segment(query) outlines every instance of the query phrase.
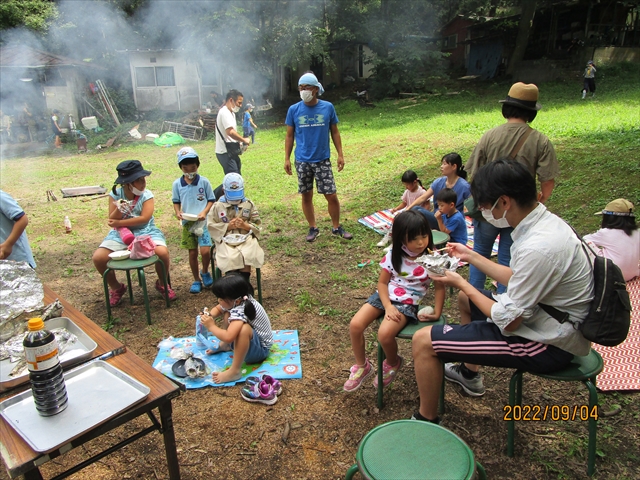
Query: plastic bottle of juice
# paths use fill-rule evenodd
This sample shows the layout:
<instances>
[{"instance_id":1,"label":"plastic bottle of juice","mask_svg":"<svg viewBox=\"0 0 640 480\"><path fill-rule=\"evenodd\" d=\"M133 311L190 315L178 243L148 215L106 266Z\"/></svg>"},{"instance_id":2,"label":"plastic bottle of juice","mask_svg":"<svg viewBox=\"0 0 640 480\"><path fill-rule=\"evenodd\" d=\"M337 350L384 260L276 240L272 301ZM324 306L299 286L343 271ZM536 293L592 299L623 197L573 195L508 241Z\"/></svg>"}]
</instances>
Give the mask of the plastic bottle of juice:
<instances>
[{"instance_id":1,"label":"plastic bottle of juice","mask_svg":"<svg viewBox=\"0 0 640 480\"><path fill-rule=\"evenodd\" d=\"M36 409L41 416L50 416L58 414L68 406L68 398L61 365L58 356L58 345L54 334L44 328L44 321L40 318L33 318L28 321L28 331L23 341L24 350L30 377L33 396L35 403Z\"/></svg>"},{"instance_id":2,"label":"plastic bottle of juice","mask_svg":"<svg viewBox=\"0 0 640 480\"><path fill-rule=\"evenodd\" d=\"M65 216L64 219L65 232L68 234L71 233L72 229L71 221L70 220L68 216Z\"/></svg>"}]
</instances>

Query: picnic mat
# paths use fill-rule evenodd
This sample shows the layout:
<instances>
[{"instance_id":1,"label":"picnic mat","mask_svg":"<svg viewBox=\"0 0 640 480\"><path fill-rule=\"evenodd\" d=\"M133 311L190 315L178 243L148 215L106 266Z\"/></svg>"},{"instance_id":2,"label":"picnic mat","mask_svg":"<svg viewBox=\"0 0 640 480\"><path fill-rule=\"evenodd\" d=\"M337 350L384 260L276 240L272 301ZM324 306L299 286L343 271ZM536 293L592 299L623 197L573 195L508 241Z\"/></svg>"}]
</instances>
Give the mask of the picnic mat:
<instances>
[{"instance_id":1,"label":"picnic mat","mask_svg":"<svg viewBox=\"0 0 640 480\"><path fill-rule=\"evenodd\" d=\"M373 214L360 218L358 222L367 227L372 229L383 236L391 227L393 219L397 213L393 213L389 210L383 210L372 213ZM472 220L470 217L465 216L468 238L467 246L472 249L474 245L473 236L474 230ZM493 244L491 256L495 256L498 252L499 236L498 237Z\"/></svg>"},{"instance_id":2,"label":"picnic mat","mask_svg":"<svg viewBox=\"0 0 640 480\"><path fill-rule=\"evenodd\" d=\"M302 374L298 335L297 330L273 330L274 341L268 357L262 363L250 365L243 363L242 368L243 377L235 382L217 384L213 382L211 373L215 371L223 371L231 367L233 352L222 352L211 355L207 355L204 348L197 348L195 341L195 336L179 338L170 337L161 341L159 345L159 352L153 363L153 367L165 375L182 383L189 389L195 389L210 386L232 386L239 382L244 382L248 376L268 374L277 379L289 379L302 378ZM188 377L182 378L173 374L172 367L177 360L171 357L172 349L183 349L193 351L195 357L203 360L207 368L207 373L204 377L193 379Z\"/></svg>"},{"instance_id":3,"label":"picnic mat","mask_svg":"<svg viewBox=\"0 0 640 480\"><path fill-rule=\"evenodd\" d=\"M609 347L593 344L593 348L601 355L604 361L604 369L597 377L597 388L602 391L633 390L640 390L640 276L627 282L627 289L629 293L632 307L630 329L626 340L618 346Z\"/></svg>"}]
</instances>

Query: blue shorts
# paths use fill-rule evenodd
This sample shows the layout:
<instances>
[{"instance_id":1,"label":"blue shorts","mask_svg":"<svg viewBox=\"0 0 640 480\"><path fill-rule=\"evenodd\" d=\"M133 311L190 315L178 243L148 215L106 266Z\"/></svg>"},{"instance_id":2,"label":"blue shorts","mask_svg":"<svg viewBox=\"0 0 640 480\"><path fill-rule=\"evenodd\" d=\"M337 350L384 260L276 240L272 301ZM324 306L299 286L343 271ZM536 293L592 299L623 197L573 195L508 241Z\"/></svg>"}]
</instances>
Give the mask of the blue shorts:
<instances>
[{"instance_id":1,"label":"blue shorts","mask_svg":"<svg viewBox=\"0 0 640 480\"><path fill-rule=\"evenodd\" d=\"M270 351L270 346L269 348L262 346L259 336L254 328L253 330L253 334L248 351L244 360L244 363L249 364L261 363L266 359ZM220 346L220 340L208 331L201 322L199 314L196 318L196 347L203 349L217 350ZM234 344L232 343L230 348L234 349Z\"/></svg>"},{"instance_id":2,"label":"blue shorts","mask_svg":"<svg viewBox=\"0 0 640 480\"><path fill-rule=\"evenodd\" d=\"M411 305L405 304L398 302L392 301L392 303L397 309L401 313L406 317L408 324L416 324L419 322L417 317L418 309L418 305ZM380 299L378 292L376 292L367 299L366 303L367 303L380 310L385 311L385 309Z\"/></svg>"},{"instance_id":3,"label":"blue shorts","mask_svg":"<svg viewBox=\"0 0 640 480\"><path fill-rule=\"evenodd\" d=\"M248 351L244 359L244 363L249 364L254 364L263 362L269 354L270 348L263 347L260 341L260 338L255 329L253 329L253 334ZM233 342L230 346L234 347Z\"/></svg>"},{"instance_id":4,"label":"blue shorts","mask_svg":"<svg viewBox=\"0 0 640 480\"><path fill-rule=\"evenodd\" d=\"M470 301L472 323L465 325L434 325L431 330L431 339L433 348L439 358L446 362L453 362L457 361L480 365L518 369L535 373L544 373L556 371L569 365L574 355L554 346L534 341L518 336L504 336L498 326L488 321L486 316ZM493 299L492 292L485 290L480 291L486 296Z\"/></svg>"}]
</instances>

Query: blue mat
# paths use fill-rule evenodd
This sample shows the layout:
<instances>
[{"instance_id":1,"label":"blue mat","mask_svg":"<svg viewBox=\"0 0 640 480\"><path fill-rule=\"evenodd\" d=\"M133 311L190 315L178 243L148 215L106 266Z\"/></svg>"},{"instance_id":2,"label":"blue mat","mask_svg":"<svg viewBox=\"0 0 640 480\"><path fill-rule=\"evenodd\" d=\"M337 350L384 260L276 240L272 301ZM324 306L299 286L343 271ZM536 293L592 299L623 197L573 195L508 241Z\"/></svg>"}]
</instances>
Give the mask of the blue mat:
<instances>
[{"instance_id":1,"label":"blue mat","mask_svg":"<svg viewBox=\"0 0 640 480\"><path fill-rule=\"evenodd\" d=\"M244 382L248 376L268 374L280 380L302 378L302 374L298 335L297 330L273 330L274 341L268 357L262 363L250 365L243 363L242 368L243 377L235 382L217 384L213 382L211 374L215 371L224 371L232 365L233 352L222 352L211 355L207 355L204 348L200 349L196 346L195 337L174 338L170 337L160 342L158 354L153 363L153 367L165 375L185 384L187 389L195 389L210 386L232 386L239 382ZM188 377L183 378L175 376L172 370L172 366L177 360L171 357L171 352L176 349L181 349L193 351L195 357L203 360L207 368L207 374L201 378L192 379Z\"/></svg>"}]
</instances>

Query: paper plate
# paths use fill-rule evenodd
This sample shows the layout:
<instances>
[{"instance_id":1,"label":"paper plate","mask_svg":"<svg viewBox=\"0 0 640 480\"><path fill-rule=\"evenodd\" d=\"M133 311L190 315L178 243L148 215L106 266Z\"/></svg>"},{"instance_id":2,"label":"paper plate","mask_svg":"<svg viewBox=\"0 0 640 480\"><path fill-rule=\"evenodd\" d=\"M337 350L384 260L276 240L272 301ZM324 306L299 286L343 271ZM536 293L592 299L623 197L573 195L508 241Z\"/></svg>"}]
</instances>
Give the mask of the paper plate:
<instances>
[{"instance_id":1,"label":"paper plate","mask_svg":"<svg viewBox=\"0 0 640 480\"><path fill-rule=\"evenodd\" d=\"M115 251L109 254L109 257L113 260L124 260L129 258L130 256L130 251L126 250L123 250L119 251Z\"/></svg>"},{"instance_id":2,"label":"paper plate","mask_svg":"<svg viewBox=\"0 0 640 480\"><path fill-rule=\"evenodd\" d=\"M187 377L187 374L184 367L186 360L182 359L175 362L172 366L172 372L177 376L182 378ZM206 369L204 361L198 358L194 357L192 358L196 363L200 364L201 368Z\"/></svg>"},{"instance_id":3,"label":"paper plate","mask_svg":"<svg viewBox=\"0 0 640 480\"><path fill-rule=\"evenodd\" d=\"M239 245L245 242L248 237L248 235L242 234L230 234L226 236L221 239L227 244L232 246Z\"/></svg>"},{"instance_id":4,"label":"paper plate","mask_svg":"<svg viewBox=\"0 0 640 480\"><path fill-rule=\"evenodd\" d=\"M182 216L183 219L187 221L198 221L198 216L195 214L193 214L183 213Z\"/></svg>"}]
</instances>

